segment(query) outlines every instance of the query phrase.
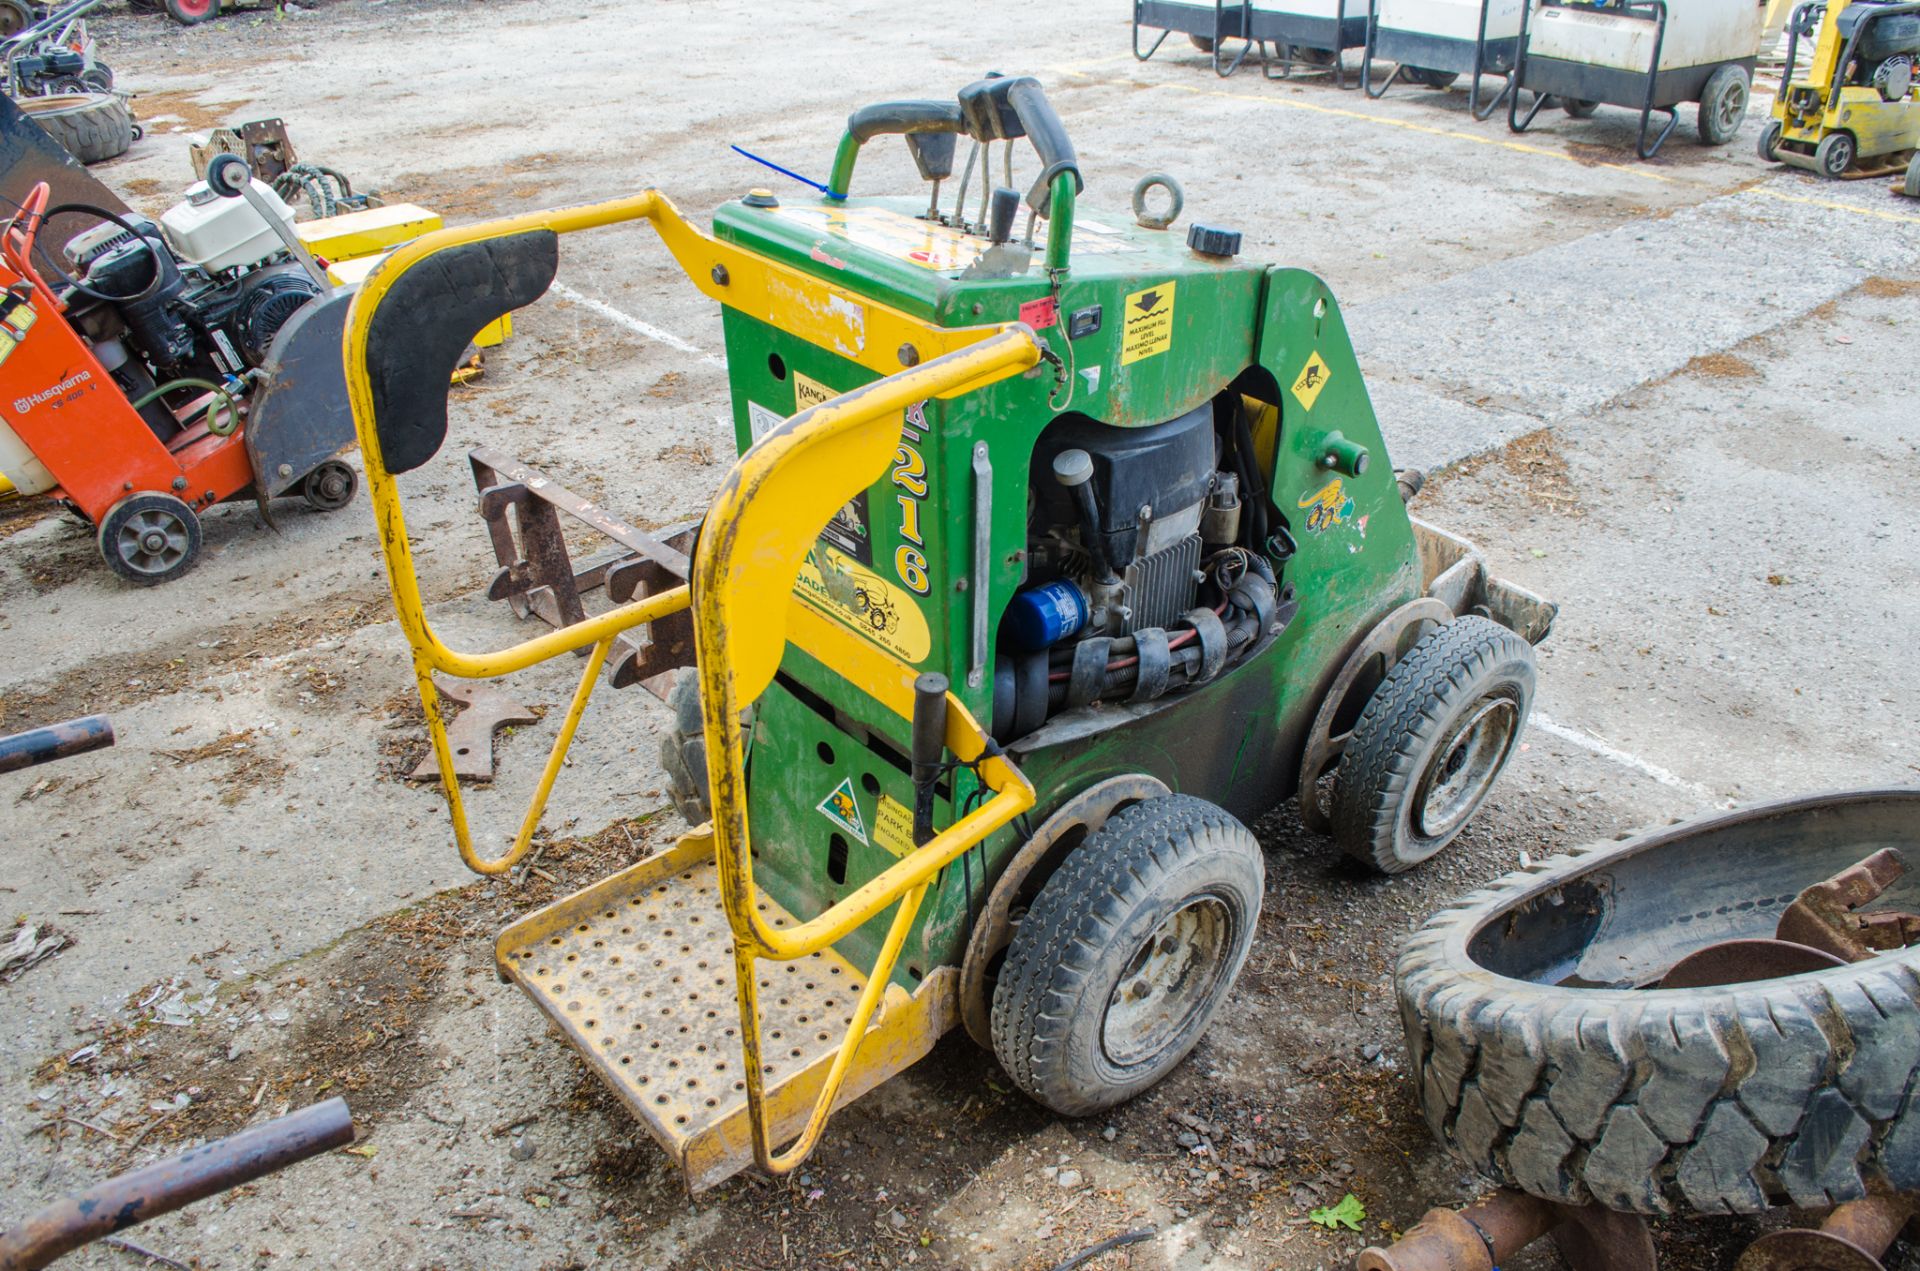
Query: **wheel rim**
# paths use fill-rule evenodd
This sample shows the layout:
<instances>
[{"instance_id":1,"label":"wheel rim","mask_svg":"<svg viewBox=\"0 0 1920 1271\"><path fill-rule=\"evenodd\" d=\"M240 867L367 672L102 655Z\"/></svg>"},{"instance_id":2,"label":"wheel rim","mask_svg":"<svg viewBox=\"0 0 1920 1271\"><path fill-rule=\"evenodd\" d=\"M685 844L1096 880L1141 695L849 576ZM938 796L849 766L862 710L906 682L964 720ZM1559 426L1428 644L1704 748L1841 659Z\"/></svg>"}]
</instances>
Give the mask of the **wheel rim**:
<instances>
[{"instance_id":1,"label":"wheel rim","mask_svg":"<svg viewBox=\"0 0 1920 1271\"><path fill-rule=\"evenodd\" d=\"M189 17L203 17L211 12L218 0L174 0L174 7L181 15Z\"/></svg>"},{"instance_id":2,"label":"wheel rim","mask_svg":"<svg viewBox=\"0 0 1920 1271\"><path fill-rule=\"evenodd\" d=\"M1828 151L1826 166L1827 173L1834 176L1842 175L1851 166L1854 152L1851 143L1843 138L1837 138Z\"/></svg>"},{"instance_id":3,"label":"wheel rim","mask_svg":"<svg viewBox=\"0 0 1920 1271\"><path fill-rule=\"evenodd\" d=\"M316 472L311 479L309 494L312 500L324 509L335 509L345 505L351 494L352 484L352 472L342 467L328 464Z\"/></svg>"},{"instance_id":4,"label":"wheel rim","mask_svg":"<svg viewBox=\"0 0 1920 1271\"><path fill-rule=\"evenodd\" d=\"M1495 780L1518 733L1520 720L1517 704L1510 698L1498 695L1481 701L1456 729L1430 765L1415 799L1413 826L1425 838L1442 838L1456 832L1470 817Z\"/></svg>"},{"instance_id":5,"label":"wheel rim","mask_svg":"<svg viewBox=\"0 0 1920 1271\"><path fill-rule=\"evenodd\" d=\"M116 538L116 548L120 559L132 569L144 575L162 574L181 563L191 551L191 537L185 524L177 517L163 511L149 510L133 514L120 528Z\"/></svg>"},{"instance_id":6,"label":"wheel rim","mask_svg":"<svg viewBox=\"0 0 1920 1271\"><path fill-rule=\"evenodd\" d=\"M1748 101L1748 93L1744 84L1736 81L1721 97L1715 115L1720 135L1726 137L1736 132L1746 113Z\"/></svg>"},{"instance_id":7,"label":"wheel rim","mask_svg":"<svg viewBox=\"0 0 1920 1271\"><path fill-rule=\"evenodd\" d=\"M1158 1056L1185 1033L1190 1020L1207 1006L1222 975L1232 940L1233 920L1228 906L1216 896L1197 897L1167 916L1137 950L1110 997L1102 1024L1102 1047L1110 1062L1131 1067Z\"/></svg>"}]
</instances>

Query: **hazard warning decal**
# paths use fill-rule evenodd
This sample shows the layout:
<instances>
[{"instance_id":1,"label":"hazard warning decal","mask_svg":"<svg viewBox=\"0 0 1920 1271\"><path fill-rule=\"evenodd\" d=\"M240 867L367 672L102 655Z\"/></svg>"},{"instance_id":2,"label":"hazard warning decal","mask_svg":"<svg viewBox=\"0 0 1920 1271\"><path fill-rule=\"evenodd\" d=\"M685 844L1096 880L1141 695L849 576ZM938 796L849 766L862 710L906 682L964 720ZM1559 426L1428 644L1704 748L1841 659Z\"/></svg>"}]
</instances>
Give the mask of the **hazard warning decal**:
<instances>
[{"instance_id":1,"label":"hazard warning decal","mask_svg":"<svg viewBox=\"0 0 1920 1271\"><path fill-rule=\"evenodd\" d=\"M1170 281L1129 294L1126 298L1121 349L1121 364L1125 365L1164 353L1171 347L1175 301L1176 283Z\"/></svg>"},{"instance_id":2,"label":"hazard warning decal","mask_svg":"<svg viewBox=\"0 0 1920 1271\"><path fill-rule=\"evenodd\" d=\"M850 777L844 779L817 806L817 810L829 820L849 832L865 846L869 841L862 816L854 793L852 781Z\"/></svg>"},{"instance_id":3,"label":"hazard warning decal","mask_svg":"<svg viewBox=\"0 0 1920 1271\"><path fill-rule=\"evenodd\" d=\"M1316 350L1311 355L1291 386L1291 392L1306 410L1310 412L1330 377L1330 370Z\"/></svg>"}]
</instances>

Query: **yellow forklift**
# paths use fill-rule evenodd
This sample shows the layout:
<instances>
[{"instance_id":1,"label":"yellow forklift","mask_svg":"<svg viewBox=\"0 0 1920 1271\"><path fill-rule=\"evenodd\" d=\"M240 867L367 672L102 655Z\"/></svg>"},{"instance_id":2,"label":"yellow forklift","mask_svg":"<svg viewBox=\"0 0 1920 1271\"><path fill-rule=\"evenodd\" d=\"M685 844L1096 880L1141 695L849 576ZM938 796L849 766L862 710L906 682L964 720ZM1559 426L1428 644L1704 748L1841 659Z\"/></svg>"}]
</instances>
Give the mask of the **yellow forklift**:
<instances>
[{"instance_id":1,"label":"yellow forklift","mask_svg":"<svg viewBox=\"0 0 1920 1271\"><path fill-rule=\"evenodd\" d=\"M1802 168L1834 180L1897 174L1906 167L1905 193L1920 196L1920 3L1890 0L1813 0L1798 7L1791 20L1788 53L1772 117L1758 143L1762 159ZM1802 41L1814 40L1812 58L1801 66Z\"/></svg>"}]
</instances>

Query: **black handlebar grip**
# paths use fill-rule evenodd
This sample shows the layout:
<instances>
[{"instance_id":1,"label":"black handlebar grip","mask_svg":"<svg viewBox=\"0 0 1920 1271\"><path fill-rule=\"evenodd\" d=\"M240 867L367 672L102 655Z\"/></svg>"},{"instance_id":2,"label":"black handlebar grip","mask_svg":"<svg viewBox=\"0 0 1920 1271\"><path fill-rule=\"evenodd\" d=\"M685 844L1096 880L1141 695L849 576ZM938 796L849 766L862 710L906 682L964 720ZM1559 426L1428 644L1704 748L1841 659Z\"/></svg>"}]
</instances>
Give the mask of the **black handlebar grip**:
<instances>
[{"instance_id":1,"label":"black handlebar grip","mask_svg":"<svg viewBox=\"0 0 1920 1271\"><path fill-rule=\"evenodd\" d=\"M877 136L891 134L958 133L963 130L961 111L954 102L916 100L879 103L861 108L849 116L847 128L855 140L863 144Z\"/></svg>"},{"instance_id":2,"label":"black handlebar grip","mask_svg":"<svg viewBox=\"0 0 1920 1271\"><path fill-rule=\"evenodd\" d=\"M1071 171L1075 174L1076 192L1084 188L1079 171L1076 152L1059 117L1052 107L1038 81L1029 76L1013 80L1007 92L1008 100L1042 162L1050 172Z\"/></svg>"}]
</instances>

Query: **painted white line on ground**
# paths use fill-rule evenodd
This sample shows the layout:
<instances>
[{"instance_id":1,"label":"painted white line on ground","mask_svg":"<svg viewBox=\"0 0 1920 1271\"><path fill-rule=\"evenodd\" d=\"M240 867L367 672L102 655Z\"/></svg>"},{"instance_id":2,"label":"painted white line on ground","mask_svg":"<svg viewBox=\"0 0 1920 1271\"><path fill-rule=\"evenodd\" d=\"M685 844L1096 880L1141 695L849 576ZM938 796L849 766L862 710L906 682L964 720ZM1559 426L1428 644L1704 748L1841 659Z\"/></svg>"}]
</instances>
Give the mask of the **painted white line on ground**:
<instances>
[{"instance_id":1,"label":"painted white line on ground","mask_svg":"<svg viewBox=\"0 0 1920 1271\"><path fill-rule=\"evenodd\" d=\"M1730 807L1733 801L1721 797L1699 783L1687 780L1668 770L1620 749L1601 739L1577 729L1560 723L1536 711L1530 717L1530 724L1549 734L1630 769L1661 784L1690 793L1714 807Z\"/></svg>"},{"instance_id":2,"label":"painted white line on ground","mask_svg":"<svg viewBox=\"0 0 1920 1271\"><path fill-rule=\"evenodd\" d=\"M624 312L602 301L587 296L563 283L555 281L549 289L553 294L579 305L647 339L695 356L708 363L724 370L727 364L725 357L711 354L685 339Z\"/></svg>"}]
</instances>

